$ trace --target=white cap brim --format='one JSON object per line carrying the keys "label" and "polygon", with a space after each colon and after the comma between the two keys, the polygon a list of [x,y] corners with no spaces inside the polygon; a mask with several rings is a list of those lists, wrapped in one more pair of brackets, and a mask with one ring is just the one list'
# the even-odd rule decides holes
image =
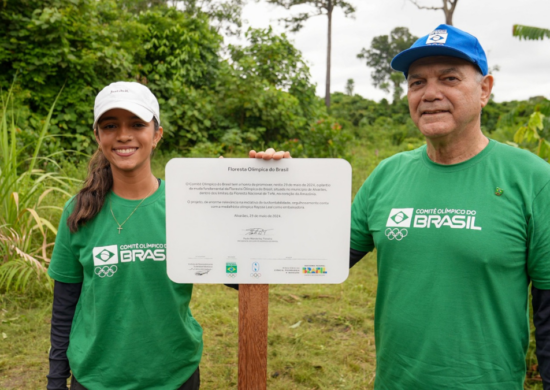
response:
{"label": "white cap brim", "polygon": [[[104,114],[110,110],[115,109],[123,109],[133,113],[145,122],[149,122],[153,119],[154,115],[150,110],[141,105],[131,101],[112,101],[98,109],[96,113],[95,111],[96,117],[94,120],[93,128],[95,129],[97,125],[98,121]],[[159,121],[159,118],[156,119]]]}

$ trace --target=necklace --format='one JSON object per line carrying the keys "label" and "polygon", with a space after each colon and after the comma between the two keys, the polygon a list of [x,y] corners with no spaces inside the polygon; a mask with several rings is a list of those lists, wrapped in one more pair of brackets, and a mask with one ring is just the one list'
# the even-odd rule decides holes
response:
{"label": "necklace", "polygon": [[126,219],[120,224],[117,220],[114,214],[112,207],[111,200],[111,196],[109,196],[109,204],[111,213],[114,219],[118,226],[118,233],[120,234],[123,229],[123,227],[122,227],[130,218],[136,211],[147,198],[151,196],[155,191],[156,193],[157,188],[155,188],[153,192],[147,196],[140,202]]}

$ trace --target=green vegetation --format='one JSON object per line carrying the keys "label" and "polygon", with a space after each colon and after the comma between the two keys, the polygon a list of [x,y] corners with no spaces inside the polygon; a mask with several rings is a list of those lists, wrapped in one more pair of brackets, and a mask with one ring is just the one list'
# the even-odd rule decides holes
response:
{"label": "green vegetation", "polygon": [[[214,157],[220,154],[233,157],[245,157],[249,148],[273,147],[292,151],[293,157],[345,157],[353,166],[353,194],[382,159],[422,145],[425,141],[410,119],[406,97],[376,102],[353,94],[353,80],[349,79],[347,93],[332,93],[330,115],[314,91],[308,68],[301,55],[284,34],[276,36],[270,28],[250,30],[246,33],[247,45],[226,47],[213,21],[224,19],[211,7],[208,14],[190,6],[197,2],[189,0],[186,13],[167,7],[164,0],[149,2],[138,0],[29,0],[0,3],[0,127],[0,389],[43,389],[48,362],[51,281],[45,274],[63,203],[78,190],[79,182],[85,175],[86,161],[95,147],[90,128],[94,95],[104,86],[116,80],[136,80],[148,85],[159,98],[165,138],[152,164],[156,175],[164,178],[164,165],[172,156]],[[374,381],[375,359],[373,320],[377,281],[375,255],[370,254],[352,270],[348,281],[341,285],[317,286],[270,286],[269,389],[371,389]],[[192,305],[195,315],[205,330],[205,351],[202,366],[204,388],[237,388],[237,294],[222,286],[196,285]],[[550,101],[540,96],[527,101],[498,103],[491,101],[482,112],[483,131],[491,138],[533,151],[548,160],[550,153]],[[529,371],[525,389],[542,389],[537,377],[533,341],[527,359]],[[382,82],[399,82],[389,74]],[[238,19],[225,19],[239,27]]]}
{"label": "green vegetation", "polygon": [[406,81],[403,73],[395,71],[390,66],[391,61],[396,55],[412,46],[412,45],[418,38],[410,33],[407,27],[396,27],[390,32],[389,36],[385,35],[374,37],[371,43],[370,49],[363,48],[357,57],[361,59],[365,59],[368,66],[375,70],[371,75],[372,82],[374,86],[388,92],[393,88],[393,101],[397,103],[404,91],[402,84]]}
{"label": "green vegetation", "polygon": [[[276,390],[337,389],[373,389],[375,361],[373,322],[377,283],[375,254],[370,254],[351,270],[349,279],[341,285],[274,285],[270,287],[270,299],[268,349],[268,388]],[[11,292],[0,296],[0,389],[34,389],[43,388],[48,367],[47,356],[49,345],[49,324],[52,296],[38,296],[30,290],[27,294]],[[205,351],[201,365],[203,388],[237,389],[238,294],[224,286],[210,285],[195,285],[192,303],[193,313],[204,329]],[[364,139],[357,139],[348,149],[353,161],[353,193],[358,190],[363,181],[381,160],[403,149],[406,145],[392,145],[390,141],[374,143]],[[540,383],[536,380],[537,373],[530,368],[536,364],[533,340],[528,357],[529,376],[535,379],[526,381],[526,389],[542,390]],[[157,155],[153,161],[155,176],[164,177],[164,165],[171,156],[167,153]],[[84,166],[75,169],[82,175]],[[73,176],[78,176],[77,171],[70,171]]]}
{"label": "green vegetation", "polygon": [[49,164],[56,165],[52,155],[40,155],[41,146],[46,137],[55,102],[50,109],[36,140],[33,144],[21,142],[18,135],[22,130],[16,126],[17,109],[10,90],[7,96],[3,96],[1,109],[2,115],[0,123],[0,150],[2,155],[0,165],[0,290],[8,290],[12,289],[24,291],[31,288],[44,288],[51,289],[51,281],[46,275],[47,265],[49,261],[48,254],[55,238],[58,215],[53,214],[51,209],[60,211],[59,207],[46,204],[51,193],[57,192],[69,196],[69,179],[54,172],[47,172],[40,167]]}
{"label": "green vegetation", "polygon": [[[211,26],[209,17],[195,10],[192,15],[163,5],[138,13],[130,12],[123,4],[112,0],[31,0],[23,2],[0,2],[0,36],[5,37],[0,43],[0,88],[7,89],[18,75],[14,91],[22,107],[19,125],[37,132],[61,86],[65,88],[54,109],[50,130],[52,135],[64,135],[44,141],[45,151],[72,150],[78,152],[64,157],[75,161],[81,158],[80,153],[90,154],[96,146],[90,131],[95,94],[103,87],[114,81],[135,80],[146,84],[159,99],[163,126],[165,130],[164,148],[184,154],[197,146],[200,150],[227,151],[268,144],[277,146],[291,139],[297,139],[306,146],[310,125],[322,120],[332,122],[310,81],[309,68],[285,35],[276,35],[270,28],[249,30],[246,35],[248,45],[224,47],[222,36]],[[325,155],[332,154],[317,147],[315,151]]]}
{"label": "green vegetation", "polygon": [[527,26],[517,24],[513,26],[513,36],[518,37],[521,41],[521,39],[530,40],[541,40],[546,38],[550,38],[550,29],[540,28],[539,27]]}

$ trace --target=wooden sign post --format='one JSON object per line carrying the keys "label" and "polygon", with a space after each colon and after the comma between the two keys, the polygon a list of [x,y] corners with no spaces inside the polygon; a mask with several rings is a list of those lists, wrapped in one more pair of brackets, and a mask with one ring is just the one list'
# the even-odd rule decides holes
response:
{"label": "wooden sign post", "polygon": [[267,384],[267,343],[268,321],[268,298],[269,284],[239,284],[239,341],[238,364],[238,390],[266,390]]}

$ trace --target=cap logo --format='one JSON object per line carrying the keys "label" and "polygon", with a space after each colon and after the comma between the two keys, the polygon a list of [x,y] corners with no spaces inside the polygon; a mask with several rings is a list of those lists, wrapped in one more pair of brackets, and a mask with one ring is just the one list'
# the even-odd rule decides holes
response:
{"label": "cap logo", "polygon": [[125,92],[129,92],[129,90],[125,89],[127,90],[122,90],[122,89],[120,90],[112,90],[110,91],[111,95],[113,93]]}
{"label": "cap logo", "polygon": [[439,45],[445,44],[448,36],[448,34],[447,30],[436,30],[431,33],[430,33],[426,42],[426,44],[441,44]]}

